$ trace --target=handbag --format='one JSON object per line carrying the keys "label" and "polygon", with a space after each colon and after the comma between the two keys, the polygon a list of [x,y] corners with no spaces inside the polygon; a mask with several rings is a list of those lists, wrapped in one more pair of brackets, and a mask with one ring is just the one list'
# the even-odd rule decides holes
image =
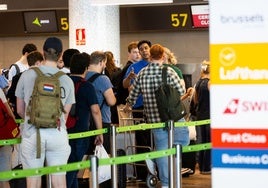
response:
{"label": "handbag", "polygon": [[[99,184],[110,179],[111,179],[111,165],[103,165],[98,167],[98,182]],[[95,156],[99,157],[97,158],[99,159],[110,158],[103,145],[97,145],[95,149]]]}
{"label": "handbag", "polygon": [[13,118],[13,117],[10,116],[6,107],[2,100],[0,98],[0,140],[5,139],[12,139],[18,136],[20,132],[20,130],[17,124]]}

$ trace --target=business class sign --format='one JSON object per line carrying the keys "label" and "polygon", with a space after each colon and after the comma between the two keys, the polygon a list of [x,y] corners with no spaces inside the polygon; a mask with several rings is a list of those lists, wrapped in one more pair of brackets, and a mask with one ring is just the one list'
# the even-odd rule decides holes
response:
{"label": "business class sign", "polygon": [[268,56],[266,55],[268,47],[268,9],[266,0],[258,0],[254,1],[246,0],[227,0],[223,1],[215,0],[210,0],[210,47],[211,69],[211,104],[212,152],[213,165],[212,174],[212,187],[215,188],[240,188],[267,187],[265,180],[267,178],[268,170],[268,97]]}

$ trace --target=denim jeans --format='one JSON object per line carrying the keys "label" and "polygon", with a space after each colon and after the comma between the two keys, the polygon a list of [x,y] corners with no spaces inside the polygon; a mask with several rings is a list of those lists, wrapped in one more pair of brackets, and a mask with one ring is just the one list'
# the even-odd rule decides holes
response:
{"label": "denim jeans", "polygon": [[[153,135],[155,147],[156,150],[164,150],[168,149],[168,131],[161,128],[162,129],[153,129]],[[168,186],[169,184],[169,174],[168,161],[168,157],[164,157],[160,158],[157,158],[156,161],[158,169],[160,181],[161,181],[162,186]],[[189,132],[188,127],[177,127],[179,128],[174,128],[174,144],[179,144],[183,146],[188,145],[189,143]]]}
{"label": "denim jeans", "polygon": [[[68,160],[68,163],[77,162],[83,161],[82,160],[83,156],[85,155],[88,150],[90,142],[90,139],[88,138],[81,138],[79,139],[73,139],[69,140],[69,143],[71,147],[71,153]],[[77,176],[78,170],[74,170],[76,171],[70,171],[66,173],[67,188],[78,188],[78,181]]]}

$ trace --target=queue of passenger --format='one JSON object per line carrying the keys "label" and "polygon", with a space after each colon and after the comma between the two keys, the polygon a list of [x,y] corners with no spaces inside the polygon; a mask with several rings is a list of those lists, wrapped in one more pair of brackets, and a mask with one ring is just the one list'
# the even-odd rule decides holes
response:
{"label": "queue of passenger", "polygon": [[[112,124],[119,124],[116,105],[121,106],[125,111],[140,110],[144,113],[131,112],[134,118],[142,118],[144,123],[157,123],[161,121],[156,104],[155,90],[162,82],[162,68],[167,65],[167,82],[177,88],[183,99],[189,97],[193,98],[190,113],[196,116],[197,120],[208,119],[210,111],[209,106],[209,61],[204,61],[201,65],[201,76],[195,87],[191,87],[187,93],[182,70],[177,66],[177,59],[171,50],[160,44],[153,44],[148,40],[141,40],[137,42],[130,42],[127,48],[128,56],[128,61],[123,67],[117,67],[112,51],[95,51],[90,54],[74,49],[63,50],[62,41],[56,37],[48,37],[44,42],[42,51],[38,51],[34,44],[27,44],[22,48],[23,56],[11,68],[8,76],[9,86],[6,93],[9,100],[10,106],[17,119],[30,120],[27,111],[37,75],[30,67],[37,66],[44,74],[54,74],[60,70],[67,74],[60,77],[60,85],[65,94],[61,96],[64,112],[59,119],[59,124],[57,128],[41,128],[40,132],[41,140],[41,157],[36,159],[37,147],[37,130],[28,120],[20,125],[22,143],[17,145],[0,147],[0,171],[7,171],[22,164],[23,169],[38,168],[45,166],[63,165],[68,163],[81,161],[85,155],[92,154],[95,146],[101,144],[110,155],[110,134],[99,135],[93,138],[87,138],[68,140],[68,133],[75,133],[104,128],[110,128]],[[156,150],[168,149],[168,132],[162,129],[135,131],[135,145],[151,147]],[[71,172],[51,173],[52,186],[59,188],[79,188],[76,170]],[[163,188],[169,186],[168,169],[168,160],[166,156],[156,159],[160,181]],[[210,174],[211,164],[210,150],[197,154],[199,167],[202,174]],[[174,135],[174,144],[188,145],[190,141],[188,127],[175,128]],[[210,124],[197,129],[197,139],[198,143],[210,142]],[[27,177],[27,188],[42,188],[42,176]],[[147,171],[146,167],[138,165],[136,178],[146,182]],[[73,109],[74,103],[76,118],[74,127],[67,128],[66,123],[68,119],[68,115]],[[0,179],[0,188],[10,188],[9,180]],[[4,92],[0,91],[1,100],[8,105]],[[104,182],[100,187],[111,187],[111,181]],[[148,149],[137,148],[136,153],[148,152]],[[184,117],[178,121],[185,121]],[[19,71],[15,70],[18,64]],[[150,142],[153,137],[153,143]]]}

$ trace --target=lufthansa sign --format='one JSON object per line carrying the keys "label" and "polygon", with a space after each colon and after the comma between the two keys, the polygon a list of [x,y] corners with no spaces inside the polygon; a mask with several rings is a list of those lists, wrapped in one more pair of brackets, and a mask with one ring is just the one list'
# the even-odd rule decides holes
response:
{"label": "lufthansa sign", "polygon": [[211,60],[213,63],[211,66],[211,82],[214,84],[267,84],[268,78],[268,66],[267,68],[268,56],[263,55],[267,52],[268,47],[268,43],[250,43],[246,44],[214,44],[210,46],[211,54]]}

